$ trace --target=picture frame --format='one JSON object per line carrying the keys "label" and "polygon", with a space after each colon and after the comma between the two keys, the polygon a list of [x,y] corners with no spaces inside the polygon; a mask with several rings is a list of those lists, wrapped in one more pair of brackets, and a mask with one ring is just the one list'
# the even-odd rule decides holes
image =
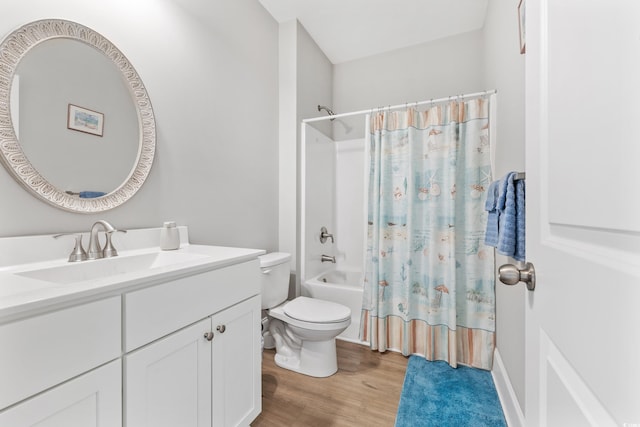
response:
{"label": "picture frame", "polygon": [[68,104],[68,108],[67,127],[68,129],[77,131],[102,137],[104,129],[104,114],[82,107],[72,104]]}
{"label": "picture frame", "polygon": [[519,35],[520,53],[525,55],[526,51],[526,33],[525,28],[526,0],[520,0],[518,7],[518,17]]}

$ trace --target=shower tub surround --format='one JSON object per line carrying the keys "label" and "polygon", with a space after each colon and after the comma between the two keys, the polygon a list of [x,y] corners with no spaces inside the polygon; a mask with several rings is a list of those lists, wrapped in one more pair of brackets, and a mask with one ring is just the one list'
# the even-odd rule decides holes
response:
{"label": "shower tub surround", "polygon": [[[300,265],[301,271],[300,294],[344,305],[350,308],[352,315],[351,325],[337,338],[348,341],[363,344],[359,336],[363,289],[362,274],[365,225],[365,176],[364,139],[334,141],[310,125],[304,125],[304,142],[302,147],[303,167],[301,178],[303,211],[301,215],[302,223]],[[335,237],[335,241],[320,239],[323,226]],[[335,263],[322,262],[324,254],[335,258]]]}
{"label": "shower tub surround", "polygon": [[261,412],[260,303],[260,272],[258,258],[264,250],[189,245],[187,227],[179,227],[181,249],[166,252],[159,249],[160,228],[132,230],[114,235],[113,242],[119,253],[117,257],[71,263],[67,261],[74,239],[54,239],[52,235],[0,238],[0,339],[4,349],[0,354],[0,392],[0,425],[25,426],[45,421],[64,426],[103,425],[169,426],[200,419],[211,425],[247,425]]}

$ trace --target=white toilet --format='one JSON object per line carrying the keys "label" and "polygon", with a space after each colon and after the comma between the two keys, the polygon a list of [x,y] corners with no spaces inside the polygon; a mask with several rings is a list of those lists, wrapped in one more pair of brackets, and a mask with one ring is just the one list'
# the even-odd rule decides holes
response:
{"label": "white toilet", "polygon": [[351,324],[351,313],[349,308],[337,303],[305,297],[298,297],[290,301],[286,300],[288,295],[290,270],[289,266],[290,254],[284,253],[270,253],[259,257],[262,274],[262,309],[268,310],[269,320],[269,331],[275,343],[276,350],[275,363],[280,367],[314,377],[327,377],[337,372],[337,362],[335,338]]}

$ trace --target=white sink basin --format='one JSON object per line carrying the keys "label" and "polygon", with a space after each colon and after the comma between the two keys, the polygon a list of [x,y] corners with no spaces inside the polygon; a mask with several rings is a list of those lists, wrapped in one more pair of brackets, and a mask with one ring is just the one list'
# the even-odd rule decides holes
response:
{"label": "white sink basin", "polygon": [[110,258],[70,263],[60,266],[25,271],[13,273],[20,276],[60,284],[71,284],[91,280],[108,278],[115,275],[124,274],[171,266],[199,260],[207,257],[206,255],[173,251],[162,251],[135,255],[119,256]]}

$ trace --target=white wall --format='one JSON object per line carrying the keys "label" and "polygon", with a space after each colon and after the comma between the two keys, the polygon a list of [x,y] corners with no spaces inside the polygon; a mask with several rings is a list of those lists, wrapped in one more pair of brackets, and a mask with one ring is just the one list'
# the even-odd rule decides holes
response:
{"label": "white wall", "polygon": [[[525,166],[524,123],[524,55],[519,54],[519,45],[517,11],[519,0],[490,0],[484,30],[484,44],[485,48],[484,69],[485,86],[498,89],[496,161],[496,179],[513,170],[523,171]],[[496,330],[497,334],[496,343],[521,409],[524,410],[525,372],[525,326],[524,321],[526,288],[522,284],[510,287],[496,281]],[[510,262],[506,256],[496,255],[496,266]]]}
{"label": "white wall", "polygon": [[321,262],[322,255],[335,256],[336,252],[336,246],[329,238],[324,244],[320,240],[321,228],[326,227],[329,233],[335,233],[336,181],[336,162],[334,142],[320,131],[309,125],[305,125],[304,146],[303,153],[305,165],[304,172],[304,225],[304,267],[300,279],[301,283],[324,272],[334,268],[333,263]]}
{"label": "white wall", "polygon": [[195,243],[202,243],[277,249],[278,233],[278,62],[278,26],[271,16],[255,0],[182,0],[178,2],[169,0],[111,0],[108,5],[77,0],[24,0],[5,7],[0,17],[0,34],[6,34],[28,21],[54,17],[76,21],[99,32],[120,48],[140,74],[152,101],[157,121],[157,154],[148,180],[132,199],[116,209],[95,215],[72,214],[52,207],[33,197],[19,186],[4,169],[0,169],[0,192],[3,201],[0,213],[0,236],[7,236],[85,230],[97,219],[106,219],[121,228],[158,226],[168,218],[190,227],[190,235]]}
{"label": "white wall", "polygon": [[366,196],[365,179],[364,139],[335,141],[336,172],[335,185],[335,218],[335,227],[333,231],[335,235],[337,259],[341,270],[362,271],[364,261],[365,203]]}

